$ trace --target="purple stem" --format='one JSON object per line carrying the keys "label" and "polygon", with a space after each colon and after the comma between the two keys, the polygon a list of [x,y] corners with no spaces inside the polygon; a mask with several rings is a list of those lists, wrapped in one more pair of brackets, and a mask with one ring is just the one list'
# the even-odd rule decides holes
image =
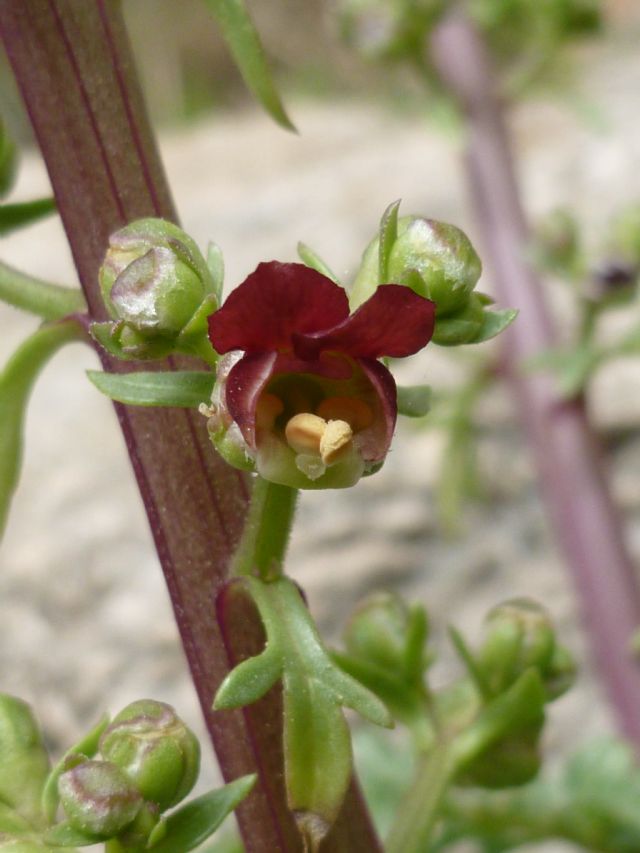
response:
{"label": "purple stem", "polygon": [[466,164],[471,194],[486,251],[491,275],[500,303],[519,308],[520,316],[504,336],[506,363],[516,400],[533,450],[551,521],[572,576],[600,675],[624,732],[640,754],[640,668],[630,652],[631,638],[640,625],[640,588],[625,544],[621,524],[606,483],[600,450],[588,425],[583,400],[559,400],[551,376],[540,373],[528,373],[518,368],[525,360],[554,345],[555,335],[539,279],[528,260],[528,231],[514,173],[507,132],[488,53],[479,34],[466,17],[454,12],[438,27],[432,43],[433,56],[443,80],[465,112],[467,141]]}
{"label": "purple stem", "polygon": [[[243,527],[249,494],[247,478],[224,463],[212,450],[201,416],[181,409],[150,409],[115,406],[147,512],[191,672],[224,777],[229,780],[249,772],[258,772],[258,785],[237,812],[246,849],[256,853],[300,853],[303,844],[287,804],[283,785],[280,736],[281,698],[277,689],[246,711],[212,713],[212,698],[233,661],[260,650],[264,635],[257,615],[246,605],[225,618],[223,638],[214,602],[226,579],[228,566]],[[176,221],[176,214],[141,97],[118,0],[1,0],[0,30],[48,170],[92,318],[106,318],[96,276],[111,232],[136,218],[156,215]],[[322,849],[359,853],[380,848],[355,782],[339,819]],[[123,373],[140,366],[114,361],[100,351],[104,369]],[[171,359],[157,369],[189,366],[185,359]]]}

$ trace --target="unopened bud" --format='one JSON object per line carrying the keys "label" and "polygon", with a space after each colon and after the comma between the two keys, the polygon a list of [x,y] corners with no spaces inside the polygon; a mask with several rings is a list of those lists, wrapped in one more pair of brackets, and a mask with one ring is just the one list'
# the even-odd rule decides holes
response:
{"label": "unopened bud", "polygon": [[530,666],[538,669],[543,680],[550,669],[556,647],[555,631],[550,618],[545,609],[532,600],[521,598],[504,602],[491,611],[488,617],[486,627],[486,638],[479,654],[478,661],[488,682],[496,692],[500,692],[508,687]]}
{"label": "unopened bud", "polygon": [[[390,252],[386,277],[389,283],[403,284],[436,303],[436,330],[438,320],[456,314],[465,308],[481,274],[481,262],[467,236],[456,226],[416,216],[408,216],[398,219],[397,236]],[[355,280],[351,295],[352,308],[360,304],[370,296],[378,283],[385,283],[377,281],[377,261],[379,249],[379,236],[367,248],[363,260],[363,265]]]}
{"label": "unopened bud", "polygon": [[[399,675],[405,670],[408,643],[412,640],[412,625],[415,615],[399,595],[389,592],[380,592],[370,596],[359,605],[348,622],[344,636],[345,645],[348,655]],[[421,611],[421,627],[420,636],[416,638],[422,647],[426,638],[427,629],[423,611]]]}
{"label": "unopened bud", "polygon": [[[158,219],[143,219],[132,223],[111,235],[107,252],[99,274],[100,285],[105,303],[112,317],[125,325],[136,336],[175,339],[184,329],[207,297],[211,299],[214,287],[210,272],[195,242],[183,231],[172,223]],[[216,307],[210,304],[208,314]]]}
{"label": "unopened bud", "polygon": [[118,714],[103,734],[100,741],[100,751],[103,757],[117,765],[124,771],[145,799],[154,803],[163,811],[181,801],[193,788],[199,773],[200,748],[196,737],[169,705],[152,700],[141,700],[131,704]]}
{"label": "unopened bud", "polygon": [[119,834],[135,819],[143,804],[143,798],[130,779],[119,767],[107,761],[89,760],[80,763],[63,773],[58,780],[58,789],[61,803],[71,826],[80,831],[96,837],[108,839]]}
{"label": "unopened bud", "polygon": [[38,725],[28,705],[17,698],[4,694],[0,694],[0,802],[14,809],[26,818],[30,819],[39,817],[41,793],[49,770],[49,759],[43,743]]}

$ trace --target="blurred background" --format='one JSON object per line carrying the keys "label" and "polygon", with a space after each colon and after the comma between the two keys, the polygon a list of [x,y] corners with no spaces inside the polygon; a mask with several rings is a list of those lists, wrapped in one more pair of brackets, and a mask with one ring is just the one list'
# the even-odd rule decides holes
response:
{"label": "blurred background", "polygon": [[[453,110],[440,97],[429,98],[409,70],[371,63],[342,39],[334,3],[268,0],[255,4],[255,16],[298,136],[279,129],[252,103],[204,5],[196,0],[127,0],[124,9],[137,62],[183,226],[204,247],[213,238],[224,251],[228,288],[235,286],[263,259],[296,260],[296,242],[309,243],[341,277],[350,279],[387,203],[402,197],[402,211],[456,223],[475,236],[459,161],[465,138]],[[111,406],[88,382],[83,371],[98,364],[90,350],[75,344],[61,351],[39,380],[29,409],[23,474],[0,553],[0,688],[35,704],[53,750],[62,750],[107,707],[114,711],[135,698],[148,696],[170,702],[200,732],[199,715],[146,521]],[[448,465],[476,458],[477,486],[460,500],[439,490],[440,469],[449,434],[427,420],[401,424],[383,471],[349,491],[303,495],[288,570],[303,585],[327,638],[335,643],[353,605],[371,589],[392,588],[427,605],[440,657],[435,681],[444,682],[456,666],[445,633],[450,622],[474,638],[489,608],[514,595],[532,596],[547,606],[580,666],[578,686],[551,708],[545,747],[553,757],[592,734],[612,731],[613,721],[592,672],[572,590],[549,533],[530,460],[507,387],[495,383],[480,391],[468,443],[449,449]],[[604,33],[577,46],[509,113],[522,190],[533,222],[560,206],[573,210],[596,257],[604,223],[623,205],[640,201],[638,3],[609,0]],[[631,553],[640,559],[640,372],[636,359],[619,359],[599,371],[589,390],[589,410],[606,447],[613,491],[624,517]],[[42,278],[72,284],[77,280],[59,221],[55,217],[0,240],[1,259]],[[478,358],[494,359],[492,343],[453,353],[431,346],[421,356],[396,366],[398,380],[430,383],[443,397],[463,384]],[[22,200],[49,192],[47,179],[5,63],[0,74],[3,117],[22,148],[21,168],[11,199]],[[0,356],[4,360],[37,324],[32,318],[0,304]],[[565,336],[575,323],[569,288],[551,276],[548,291]],[[637,303],[608,319],[612,335]],[[216,772],[205,748],[203,783],[211,783]],[[487,275],[480,288],[492,292]]]}

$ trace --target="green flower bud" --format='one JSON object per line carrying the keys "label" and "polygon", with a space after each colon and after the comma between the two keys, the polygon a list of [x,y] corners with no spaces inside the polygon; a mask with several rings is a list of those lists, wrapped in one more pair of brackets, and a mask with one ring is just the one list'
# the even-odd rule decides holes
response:
{"label": "green flower bud", "polygon": [[369,597],[357,607],[346,627],[344,638],[347,653],[355,658],[364,660],[386,670],[396,673],[404,668],[411,611],[405,602],[396,594],[389,592],[379,592]]}
{"label": "green flower bud", "polygon": [[[169,222],[157,219],[143,219],[132,223],[111,235],[108,249],[99,274],[100,287],[107,309],[117,323],[114,331],[123,350],[138,357],[156,357],[170,351],[180,334],[199,339],[206,335],[206,315],[216,309],[213,280],[206,263],[194,241],[181,229]],[[202,319],[197,312],[204,306],[206,310]]]}
{"label": "green flower bud", "polygon": [[135,819],[143,804],[143,798],[130,779],[118,766],[106,761],[88,760],[80,763],[63,773],[58,779],[58,790],[61,803],[71,826],[84,833],[100,838],[108,839],[119,834]]}
{"label": "green flower bud", "polygon": [[[457,314],[465,309],[481,273],[481,262],[465,233],[455,226],[416,216],[408,216],[398,219],[397,235],[389,254],[386,279],[388,283],[405,284],[421,295],[435,301],[437,308],[437,320]],[[369,297],[379,282],[378,273],[379,237],[376,237],[365,251],[363,263],[354,283],[351,295],[352,308],[358,306]]]}
{"label": "green flower bud", "polygon": [[103,734],[100,741],[100,751],[103,757],[117,765],[124,771],[146,800],[153,802],[163,811],[181,801],[193,788],[199,773],[200,748],[196,737],[169,705],[152,700],[140,700],[129,705],[117,716]]}
{"label": "green flower bud", "polygon": [[539,744],[542,725],[542,721],[539,725],[533,725],[511,736],[504,738],[490,748],[469,765],[456,781],[457,784],[477,786],[495,789],[523,785],[535,778],[541,766],[541,757]]}
{"label": "green flower bud", "polygon": [[556,641],[554,628],[547,612],[537,603],[529,599],[519,598],[502,603],[492,610],[488,617],[486,627],[486,638],[478,656],[478,663],[491,687],[498,693],[503,691],[519,677],[527,668],[534,667],[538,669],[543,680],[547,674],[551,674],[556,648]]}
{"label": "green flower bud", "polygon": [[0,801],[14,809],[26,818],[37,821],[40,817],[40,801],[42,789],[49,771],[49,759],[42,741],[40,730],[28,705],[20,700],[5,694],[0,694]]}

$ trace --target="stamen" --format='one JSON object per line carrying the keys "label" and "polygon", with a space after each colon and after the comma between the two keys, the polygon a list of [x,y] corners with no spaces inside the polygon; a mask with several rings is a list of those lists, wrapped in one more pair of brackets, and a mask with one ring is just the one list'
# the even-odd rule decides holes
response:
{"label": "stamen", "polygon": [[341,455],[350,447],[353,436],[353,431],[350,425],[346,421],[340,420],[330,420],[327,424],[321,438],[319,448],[322,461],[328,466],[333,464],[338,461]]}
{"label": "stamen", "polygon": [[320,454],[320,445],[327,426],[326,420],[308,412],[304,412],[293,416],[288,422],[285,428],[285,436],[288,444],[297,454]]}
{"label": "stamen", "polygon": [[357,398],[335,396],[325,398],[317,408],[317,414],[328,421],[343,421],[348,423],[355,433],[365,429],[373,423],[374,415],[370,406],[362,400]]}
{"label": "stamen", "polygon": [[275,395],[270,393],[263,393],[259,399],[256,409],[256,424],[259,428],[270,429],[272,428],[277,417],[281,414],[284,409],[284,405],[281,399]]}

